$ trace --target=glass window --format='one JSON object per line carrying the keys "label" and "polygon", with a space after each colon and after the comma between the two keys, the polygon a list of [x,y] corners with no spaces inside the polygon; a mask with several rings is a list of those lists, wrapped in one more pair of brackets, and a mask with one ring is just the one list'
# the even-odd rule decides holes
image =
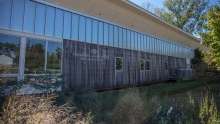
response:
{"label": "glass window", "polygon": [[114,26],[114,47],[118,47],[118,42],[119,44],[118,40],[119,36],[118,38],[119,35],[118,28],[117,26]]}
{"label": "glass window", "polygon": [[140,62],[140,69],[141,71],[145,70],[144,63],[145,65],[144,59],[141,59]]}
{"label": "glass window", "polygon": [[123,39],[122,28],[119,28],[119,47],[122,48],[123,48]]}
{"label": "glass window", "polygon": [[90,18],[86,18],[86,42],[91,43],[92,39],[92,20]]}
{"label": "glass window", "polygon": [[55,22],[55,36],[61,38],[62,38],[63,26],[63,11],[59,9],[56,9]]}
{"label": "glass window", "polygon": [[[22,31],[23,18],[24,8],[24,0],[13,0],[12,10],[11,21],[11,27],[16,30]],[[2,21],[2,18],[1,19]]]}
{"label": "glass window", "polygon": [[54,30],[54,25],[55,21],[54,23],[55,17],[55,9],[52,7],[47,6],[46,11],[46,16],[45,31],[45,35],[49,36],[53,36]]}
{"label": "glass window", "polygon": [[149,52],[149,43],[148,39],[149,41],[147,34],[146,36],[146,40],[145,38],[146,46],[146,50],[144,51]]}
{"label": "glass window", "polygon": [[113,40],[114,35],[113,30],[113,26],[111,25],[109,25],[109,45],[112,46],[114,45]]}
{"label": "glass window", "polygon": [[[45,20],[45,6],[41,4],[36,4],[36,10],[35,15],[36,13],[35,18],[35,33],[43,35],[41,34],[44,34],[44,30]],[[63,16],[59,17],[60,18]]]}
{"label": "glass window", "polygon": [[[63,33],[63,37],[67,39],[70,39],[71,29],[71,13],[69,12],[64,12],[64,24],[63,22],[64,28]],[[52,20],[51,22],[53,22]]]}
{"label": "glass window", "polygon": [[152,39],[149,35],[148,39],[149,45],[149,52],[153,53],[152,52]]}
{"label": "glass window", "polygon": [[154,39],[155,43],[155,53],[157,53],[158,55],[159,51],[159,46],[158,39],[156,38]]}
{"label": "glass window", "polygon": [[28,39],[26,48],[26,52],[25,67],[26,65],[25,69],[25,73],[42,73],[44,72],[45,62],[45,41],[38,40],[34,39]]}
{"label": "glass window", "polygon": [[116,61],[115,65],[116,63],[115,67],[117,71],[122,71],[123,67],[123,62],[122,57],[116,57],[116,58],[115,62]]}
{"label": "glass window", "polygon": [[123,48],[129,48],[130,34],[125,33],[127,32],[126,29],[123,29]]}
{"label": "glass window", "polygon": [[141,37],[142,41],[141,40],[142,44],[141,42],[142,46],[142,51],[144,51],[145,46],[144,48],[145,44],[144,36],[143,33]]}
{"label": "glass window", "polygon": [[79,38],[78,39],[79,25],[79,15],[73,14],[72,15],[72,31],[71,38],[74,40],[78,40]]}
{"label": "glass window", "polygon": [[146,53],[146,46],[147,48],[146,42],[147,44],[146,39],[146,35],[143,35],[143,49]]}
{"label": "glass window", "polygon": [[138,32],[137,34],[137,50],[140,50],[141,48],[141,36]]}
{"label": "glass window", "polygon": [[134,50],[137,50],[137,34],[138,33],[134,32],[134,41],[133,39],[134,45]]}
{"label": "glass window", "polygon": [[95,20],[93,20],[92,27],[92,31],[93,29],[92,34],[92,41],[93,43],[97,43],[98,39],[98,22]]}
{"label": "glass window", "polygon": [[131,49],[134,50],[135,50],[135,42],[136,44],[135,38],[135,34],[132,30],[131,33]]}
{"label": "glass window", "polygon": [[52,42],[48,42],[47,55],[47,72],[52,73],[60,73],[61,71],[61,64],[62,48],[62,43]]}
{"label": "glass window", "polygon": [[12,0],[0,0],[0,19],[1,17],[0,26],[2,27],[9,28],[10,26],[10,22],[11,10],[11,6]]}
{"label": "glass window", "polygon": [[[27,32],[32,32],[33,34],[34,30],[34,26],[35,14],[35,3],[31,1],[27,0],[26,2],[25,0],[25,10],[24,17],[23,30]],[[53,26],[54,26],[54,25],[52,22]],[[48,28],[47,26],[46,30]]]}
{"label": "glass window", "polygon": [[79,41],[85,41],[85,32],[86,34],[85,29],[86,25],[85,27],[86,21],[84,16],[80,16],[79,23]]}
{"label": "glass window", "polygon": [[98,44],[101,44],[102,46],[103,42],[103,38],[104,40],[103,36],[104,32],[103,31],[103,22],[99,22],[98,28],[99,26],[98,32],[99,30],[98,37]]}
{"label": "glass window", "polygon": [[145,70],[150,70],[150,63],[147,59],[145,62]]}
{"label": "glass window", "polygon": [[108,29],[108,24],[106,23],[104,23],[104,45],[108,45],[109,38]]}
{"label": "glass window", "polygon": [[16,73],[18,72],[19,58],[19,46],[20,48],[19,44],[20,38],[12,36],[0,34],[0,74],[9,73]]}

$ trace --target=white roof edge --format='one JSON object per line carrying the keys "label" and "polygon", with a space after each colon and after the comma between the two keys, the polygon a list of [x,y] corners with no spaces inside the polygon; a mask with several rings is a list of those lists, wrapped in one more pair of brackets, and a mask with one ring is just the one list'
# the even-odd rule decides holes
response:
{"label": "white roof edge", "polygon": [[199,38],[197,38],[191,34],[175,26],[170,24],[163,20],[162,19],[151,12],[136,4],[129,0],[122,0],[122,1],[131,6],[147,14],[156,19],[162,23],[167,24],[165,25],[169,26],[174,29],[181,32],[182,33],[197,41],[199,42],[197,43],[201,43],[203,41]]}

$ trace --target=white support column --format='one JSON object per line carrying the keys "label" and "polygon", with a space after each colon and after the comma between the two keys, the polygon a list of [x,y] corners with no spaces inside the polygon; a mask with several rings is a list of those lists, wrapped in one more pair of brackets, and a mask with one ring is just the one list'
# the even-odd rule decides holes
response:
{"label": "white support column", "polygon": [[45,62],[44,66],[44,70],[46,73],[47,63],[47,58],[48,54],[47,56],[48,46],[48,41],[46,41],[45,48],[45,60],[44,64]]}
{"label": "white support column", "polygon": [[18,81],[20,81],[24,80],[24,74],[25,64],[25,60],[26,46],[26,37],[21,37],[20,43],[20,47],[19,62],[19,68],[18,77]]}

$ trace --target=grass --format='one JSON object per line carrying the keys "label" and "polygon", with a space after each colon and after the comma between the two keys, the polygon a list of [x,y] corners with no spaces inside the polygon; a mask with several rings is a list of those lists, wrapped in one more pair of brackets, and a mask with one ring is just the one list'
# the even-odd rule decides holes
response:
{"label": "grass", "polygon": [[214,122],[219,118],[218,113],[220,102],[219,96],[220,88],[220,84],[216,83],[209,84],[196,81],[179,81],[175,83],[166,83],[156,84],[148,86],[136,87],[124,89],[101,92],[92,91],[84,92],[73,92],[59,93],[54,102],[58,107],[66,104],[67,102],[70,106],[74,106],[74,112],[89,113],[89,117],[92,117],[93,122],[99,124],[140,124],[144,123],[165,124],[190,124],[199,123]]}
{"label": "grass", "polygon": [[[143,109],[145,118],[145,121],[150,120],[155,120],[153,119],[157,111],[164,111],[164,112],[168,111],[171,106],[181,111],[184,109],[190,112],[188,109],[192,106],[189,103],[191,97],[195,101],[199,101],[202,95],[203,91],[209,91],[216,95],[220,90],[220,84],[212,84],[208,85],[205,83],[194,81],[179,81],[176,83],[164,83],[141,87],[123,89],[103,92],[99,92],[91,91],[84,93],[74,92],[60,95],[60,101],[67,101],[71,103],[76,106],[78,110],[85,112],[90,112],[94,115],[94,119],[95,123],[116,123],[118,119],[113,117],[119,117],[123,115],[123,118],[130,117],[129,113],[138,113],[137,110]],[[125,110],[127,110],[127,115],[119,114],[118,115],[115,113],[120,113]],[[130,119],[125,119],[124,122],[131,123],[131,121],[127,122],[125,121]],[[141,107],[141,109],[133,109],[132,107],[136,108]],[[143,106],[139,105],[138,103],[143,103]],[[135,100],[133,97],[140,97]],[[121,108],[121,111],[114,111]],[[162,107],[163,110],[158,109]],[[128,102],[130,104],[124,104]]]}

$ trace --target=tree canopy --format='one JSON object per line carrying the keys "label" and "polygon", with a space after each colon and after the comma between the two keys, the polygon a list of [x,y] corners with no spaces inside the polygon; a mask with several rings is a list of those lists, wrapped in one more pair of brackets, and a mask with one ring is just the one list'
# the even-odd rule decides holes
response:
{"label": "tree canopy", "polygon": [[203,31],[203,24],[204,24],[206,20],[205,15],[208,9],[208,6],[209,0],[165,0],[164,4],[165,8],[166,9],[157,9],[156,11],[157,15],[167,22],[176,26],[185,31],[195,35],[199,35],[199,33]]}
{"label": "tree canopy", "polygon": [[220,67],[220,4],[218,4],[210,9],[206,17],[207,17],[207,22],[204,28],[206,31],[206,32],[202,34],[203,42],[204,40],[204,45],[206,45],[209,49],[211,54],[209,54],[209,58],[211,58],[210,62],[211,62],[212,65]]}

